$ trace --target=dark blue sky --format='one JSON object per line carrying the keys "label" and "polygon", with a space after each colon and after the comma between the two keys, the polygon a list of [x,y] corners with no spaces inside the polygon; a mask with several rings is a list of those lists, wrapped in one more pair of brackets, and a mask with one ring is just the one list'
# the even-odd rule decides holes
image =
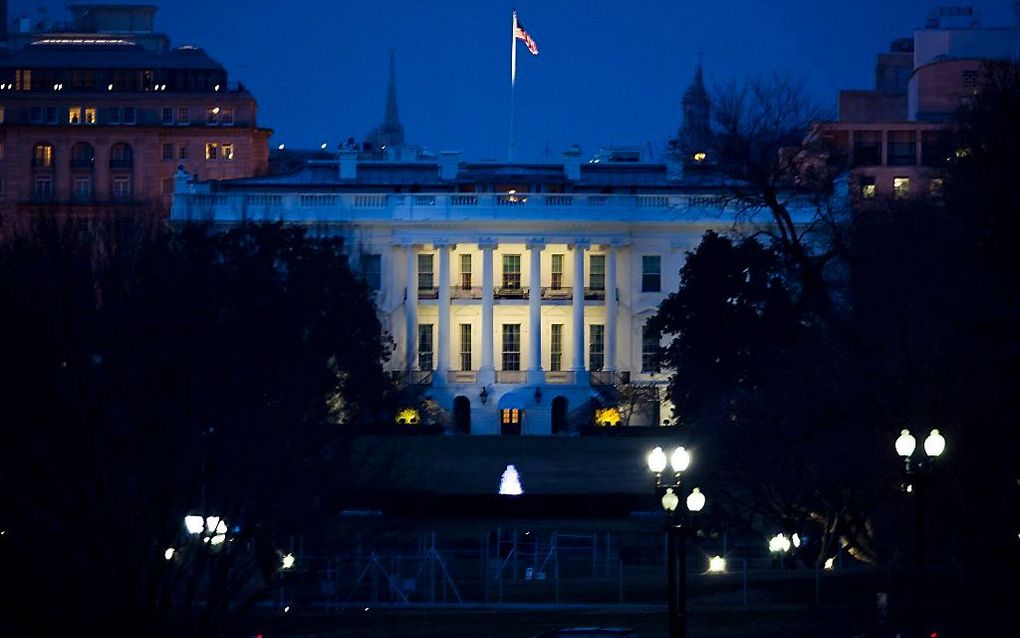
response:
{"label": "dark blue sky", "polygon": [[[364,135],[383,118],[388,47],[396,48],[400,113],[409,141],[433,150],[460,150],[469,158],[506,158],[508,137],[511,8],[516,5],[522,23],[535,38],[542,53],[534,58],[522,46],[518,51],[517,119],[517,159],[538,160],[547,146],[557,158],[564,147],[576,142],[590,155],[602,145],[649,144],[658,153],[680,123],[679,103],[702,50],[708,83],[782,70],[802,79],[821,105],[834,109],[837,89],[871,87],[875,53],[887,49],[890,41],[923,26],[928,11],[946,0],[539,0],[508,2],[482,0],[158,0],[157,28],[170,34],[173,45],[192,44],[205,48],[253,91],[260,104],[260,123],[275,130],[272,143],[304,148]],[[985,26],[1012,24],[1012,0],[972,0]],[[11,14],[34,13],[40,1],[9,0]],[[62,20],[63,2],[49,2],[50,17]]]}

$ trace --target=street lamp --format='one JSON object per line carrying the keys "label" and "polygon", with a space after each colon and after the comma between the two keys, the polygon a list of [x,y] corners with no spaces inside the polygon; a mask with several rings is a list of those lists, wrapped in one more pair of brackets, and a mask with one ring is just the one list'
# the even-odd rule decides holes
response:
{"label": "street lamp", "polygon": [[933,462],[945,452],[946,440],[938,429],[933,429],[923,442],[924,455],[914,455],[917,445],[916,439],[907,429],[903,429],[895,442],[895,450],[903,459],[902,469],[904,490],[914,496],[915,506],[914,601],[913,635],[918,638],[923,636],[923,620],[925,603],[923,574],[924,564],[924,503],[926,484],[933,469]]}
{"label": "street lamp", "polygon": [[[692,519],[687,524],[677,520],[676,511],[680,503],[679,492],[682,486],[682,476],[691,463],[691,454],[680,445],[668,457],[661,447],[654,448],[647,456],[648,469],[654,474],[656,491],[660,495],[660,503],[668,516],[667,535],[668,626],[670,638],[684,638],[686,634],[686,535],[696,530]],[[697,486],[684,500],[691,519],[704,508],[706,497]],[[663,476],[668,463],[673,471],[672,477]]]}

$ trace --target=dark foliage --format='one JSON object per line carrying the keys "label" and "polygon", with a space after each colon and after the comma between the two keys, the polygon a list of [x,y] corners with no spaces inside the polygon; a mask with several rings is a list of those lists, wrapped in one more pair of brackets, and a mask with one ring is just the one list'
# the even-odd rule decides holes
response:
{"label": "dark foliage", "polygon": [[[245,632],[249,609],[279,582],[280,549],[292,535],[307,529],[342,491],[347,448],[338,421],[372,419],[382,410],[387,382],[381,366],[389,351],[368,292],[348,266],[338,241],[309,239],[301,229],[251,225],[220,233],[192,225],[173,233],[124,220],[46,220],[0,246],[0,330],[8,338],[0,362],[0,424],[0,483],[7,610],[0,627],[31,627],[34,634],[80,633],[90,635],[216,635]],[[183,533],[186,514],[219,515],[229,524],[228,540],[215,548]],[[163,557],[167,547],[177,548],[172,561]]]}

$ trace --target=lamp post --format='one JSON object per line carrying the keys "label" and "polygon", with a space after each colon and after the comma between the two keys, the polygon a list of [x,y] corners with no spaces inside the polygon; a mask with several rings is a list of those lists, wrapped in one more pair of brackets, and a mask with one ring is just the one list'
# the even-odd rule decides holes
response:
{"label": "lamp post", "polygon": [[926,484],[933,469],[933,461],[943,454],[946,444],[945,439],[937,429],[933,429],[923,443],[924,455],[915,456],[916,440],[909,430],[903,429],[895,442],[896,453],[903,458],[903,485],[905,492],[913,495],[915,504],[915,542],[913,583],[914,587],[913,636],[920,638],[925,634],[923,630],[925,609],[924,580],[924,513]]}
{"label": "lamp post", "polygon": [[[667,456],[661,447],[657,447],[648,454],[647,463],[650,471],[654,474],[656,492],[660,495],[660,503],[668,516],[667,533],[667,553],[668,625],[670,638],[686,638],[686,535],[694,530],[694,525],[677,520],[676,511],[680,502],[679,491],[682,485],[682,476],[691,463],[691,455],[683,446],[674,449],[668,459],[668,463],[673,471],[672,476],[663,476],[667,464]],[[684,501],[690,514],[699,513],[705,504],[705,497],[699,488],[694,488]]]}

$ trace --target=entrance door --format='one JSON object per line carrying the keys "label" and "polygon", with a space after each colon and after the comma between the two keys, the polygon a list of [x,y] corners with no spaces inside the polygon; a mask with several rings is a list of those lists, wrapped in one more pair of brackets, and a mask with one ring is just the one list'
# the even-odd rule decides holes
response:
{"label": "entrance door", "polygon": [[522,430],[523,410],[516,408],[507,408],[500,411],[501,424],[500,433],[506,435],[520,435]]}
{"label": "entrance door", "polygon": [[564,434],[568,433],[568,429],[567,411],[568,403],[566,397],[558,396],[553,399],[551,406],[551,425],[553,434]]}
{"label": "entrance door", "polygon": [[453,407],[453,418],[455,431],[459,433],[470,434],[470,421],[471,415],[470,400],[464,396],[458,396],[454,398]]}

